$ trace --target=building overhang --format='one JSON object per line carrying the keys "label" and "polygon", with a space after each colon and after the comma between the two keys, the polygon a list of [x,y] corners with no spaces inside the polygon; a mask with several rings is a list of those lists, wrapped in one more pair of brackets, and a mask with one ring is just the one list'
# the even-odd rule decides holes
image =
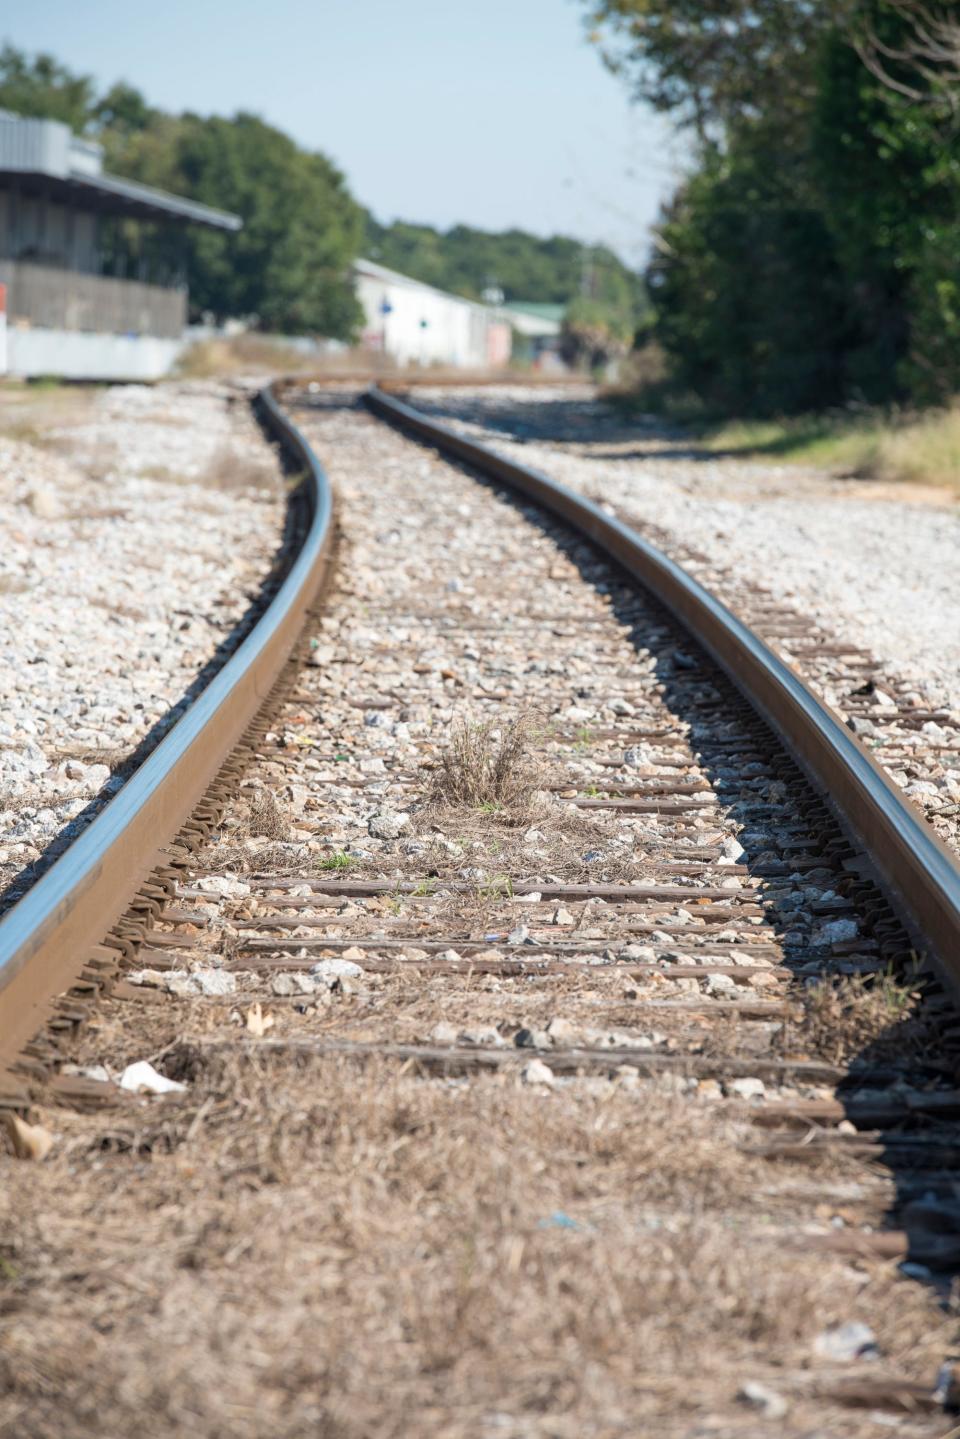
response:
{"label": "building overhang", "polygon": [[107,174],[91,175],[81,174],[53,175],[42,172],[0,168],[0,189],[16,188],[22,192],[53,199],[88,211],[147,221],[188,224],[234,232],[242,228],[241,217],[148,186]]}
{"label": "building overhang", "polygon": [[237,215],[134,181],[102,172],[102,146],[71,133],[67,126],[57,121],[21,117],[0,109],[0,188],[13,189],[61,201],[83,209],[134,219],[198,225],[226,231],[240,231],[243,222]]}

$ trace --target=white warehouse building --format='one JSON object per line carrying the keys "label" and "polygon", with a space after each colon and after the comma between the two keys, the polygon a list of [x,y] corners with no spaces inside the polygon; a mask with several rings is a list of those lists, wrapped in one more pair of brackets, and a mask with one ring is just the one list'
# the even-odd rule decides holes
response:
{"label": "white warehouse building", "polygon": [[363,258],[352,265],[356,292],[364,312],[363,347],[380,352],[400,365],[443,365],[460,368],[486,369],[504,367],[510,359],[512,334],[509,320],[502,310],[455,296]]}

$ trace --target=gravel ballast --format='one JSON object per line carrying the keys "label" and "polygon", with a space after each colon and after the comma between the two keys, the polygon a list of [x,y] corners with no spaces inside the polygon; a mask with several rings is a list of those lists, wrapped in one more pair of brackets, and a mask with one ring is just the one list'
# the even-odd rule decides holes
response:
{"label": "gravel ballast", "polygon": [[[585,387],[554,391],[518,386],[503,390],[415,388],[410,399],[423,411],[607,505],[679,561],[763,634],[758,606],[775,603],[802,620],[808,639],[836,648],[832,661],[778,638],[770,640],[827,702],[844,715],[913,801],[920,805],[943,839],[960,852],[960,513],[948,490],[844,480],[798,466],[712,456],[690,440],[668,439],[652,423],[622,422]],[[859,647],[876,662],[881,681],[875,695],[864,694],[863,675],[842,656],[846,647]],[[903,724],[909,710],[942,717]]]}
{"label": "gravel ballast", "polygon": [[[574,488],[625,507],[726,568],[767,587],[774,596],[792,602],[848,640],[860,643],[908,677],[960,706],[960,511],[946,489],[941,496],[924,488],[881,486],[837,479],[800,466],[708,456],[687,442],[663,440],[648,428],[633,427],[631,438],[585,390],[558,393],[522,387],[505,391],[413,391],[413,403]],[[541,406],[544,418],[534,425],[528,411]],[[548,442],[551,428],[559,428],[565,439]],[[605,443],[598,434],[606,426],[613,438]],[[550,410],[562,411],[552,424]]]}
{"label": "gravel ballast", "polygon": [[278,547],[285,510],[279,468],[241,392],[211,383],[184,382],[153,388],[127,385],[90,394],[85,403],[69,405],[69,422],[43,427],[41,444],[25,441],[9,421],[16,407],[5,403],[6,433],[0,432],[0,511],[6,542],[0,554],[0,888],[9,904],[30,877],[30,868],[66,825],[68,838],[91,815],[91,801],[107,798],[123,781],[113,772],[164,720],[249,607]]}

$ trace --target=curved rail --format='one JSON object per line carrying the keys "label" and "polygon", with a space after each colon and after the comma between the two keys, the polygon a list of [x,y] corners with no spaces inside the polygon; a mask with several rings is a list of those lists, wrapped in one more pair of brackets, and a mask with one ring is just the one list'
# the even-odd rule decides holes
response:
{"label": "curved rail", "polygon": [[0,1066],[6,1066],[43,1023],[53,1000],[77,980],[91,949],[101,943],[160,860],[160,851],[180,830],[267,698],[298,637],[306,611],[320,588],[330,557],[333,535],[332,495],[328,479],[306,439],[280,409],[270,386],[258,396],[262,421],[303,471],[309,519],[303,542],[289,570],[261,617],[225,664],[131,778],[47,872],[0,921]]}
{"label": "curved rail", "polygon": [[903,795],[835,712],[820,701],[802,679],[739,619],[682,568],[627,525],[566,486],[424,416],[410,405],[375,387],[364,396],[372,411],[487,475],[491,475],[575,527],[657,597],[702,646],[785,743],[817,790],[830,802],[840,820],[866,850],[892,900],[918,944],[939,961],[946,978],[960,991],[960,866],[923,817]]}

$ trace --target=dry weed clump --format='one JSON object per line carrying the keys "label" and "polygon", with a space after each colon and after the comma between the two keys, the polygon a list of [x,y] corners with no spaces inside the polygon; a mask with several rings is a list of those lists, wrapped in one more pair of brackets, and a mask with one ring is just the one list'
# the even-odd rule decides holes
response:
{"label": "dry weed clump", "polygon": [[19,384],[7,382],[0,393],[0,436],[42,449],[69,451],[71,438],[69,432],[73,425],[88,420],[99,386],[80,387],[67,384]]}
{"label": "dry weed clump", "polygon": [[245,841],[242,836],[234,842],[228,838],[217,839],[205,846],[198,857],[203,863],[215,864],[219,872],[241,875],[253,873],[294,874],[300,871],[304,863],[305,851],[300,843],[284,839],[275,839],[265,844],[257,843],[251,834]]}
{"label": "dry weed clump", "polygon": [[539,775],[539,767],[530,752],[533,724],[531,716],[521,715],[505,724],[459,722],[454,728],[449,744],[442,754],[439,768],[434,776],[430,799],[433,804],[492,813],[504,810],[516,815],[528,812]]}
{"label": "dry weed clump", "polygon": [[269,374],[311,371],[317,367],[317,357],[302,354],[295,347],[255,333],[248,333],[230,338],[215,337],[196,342],[184,351],[177,363],[177,375],[187,379],[210,379],[225,378],[258,370]]}
{"label": "dry weed clump", "polygon": [[372,366],[370,354],[357,348],[331,354],[303,351],[279,337],[253,332],[248,332],[232,337],[215,337],[193,343],[180,357],[176,369],[179,377],[191,379],[215,379],[255,373],[266,375],[314,375],[323,380],[369,374]]}
{"label": "dry weed clump", "polygon": [[230,446],[223,446],[214,455],[198,482],[205,487],[227,492],[240,492],[259,489],[274,489],[276,482],[276,476],[272,457],[269,452],[246,454]]}
{"label": "dry weed clump", "polygon": [[304,864],[305,852],[301,844],[291,841],[278,840],[261,848],[249,852],[245,867],[247,872],[256,872],[276,874],[297,874]]}
{"label": "dry weed clump", "polygon": [[288,819],[274,791],[260,788],[252,801],[249,809],[248,828],[250,835],[280,841],[289,838],[290,828]]}
{"label": "dry weed clump", "polygon": [[927,1026],[918,1005],[920,995],[909,985],[886,973],[878,976],[849,976],[822,979],[804,990],[798,1015],[784,1029],[784,1041],[791,1049],[802,1048],[833,1064],[842,1064],[867,1050],[875,1061],[887,1052],[892,1056],[923,1051],[928,1041]]}

